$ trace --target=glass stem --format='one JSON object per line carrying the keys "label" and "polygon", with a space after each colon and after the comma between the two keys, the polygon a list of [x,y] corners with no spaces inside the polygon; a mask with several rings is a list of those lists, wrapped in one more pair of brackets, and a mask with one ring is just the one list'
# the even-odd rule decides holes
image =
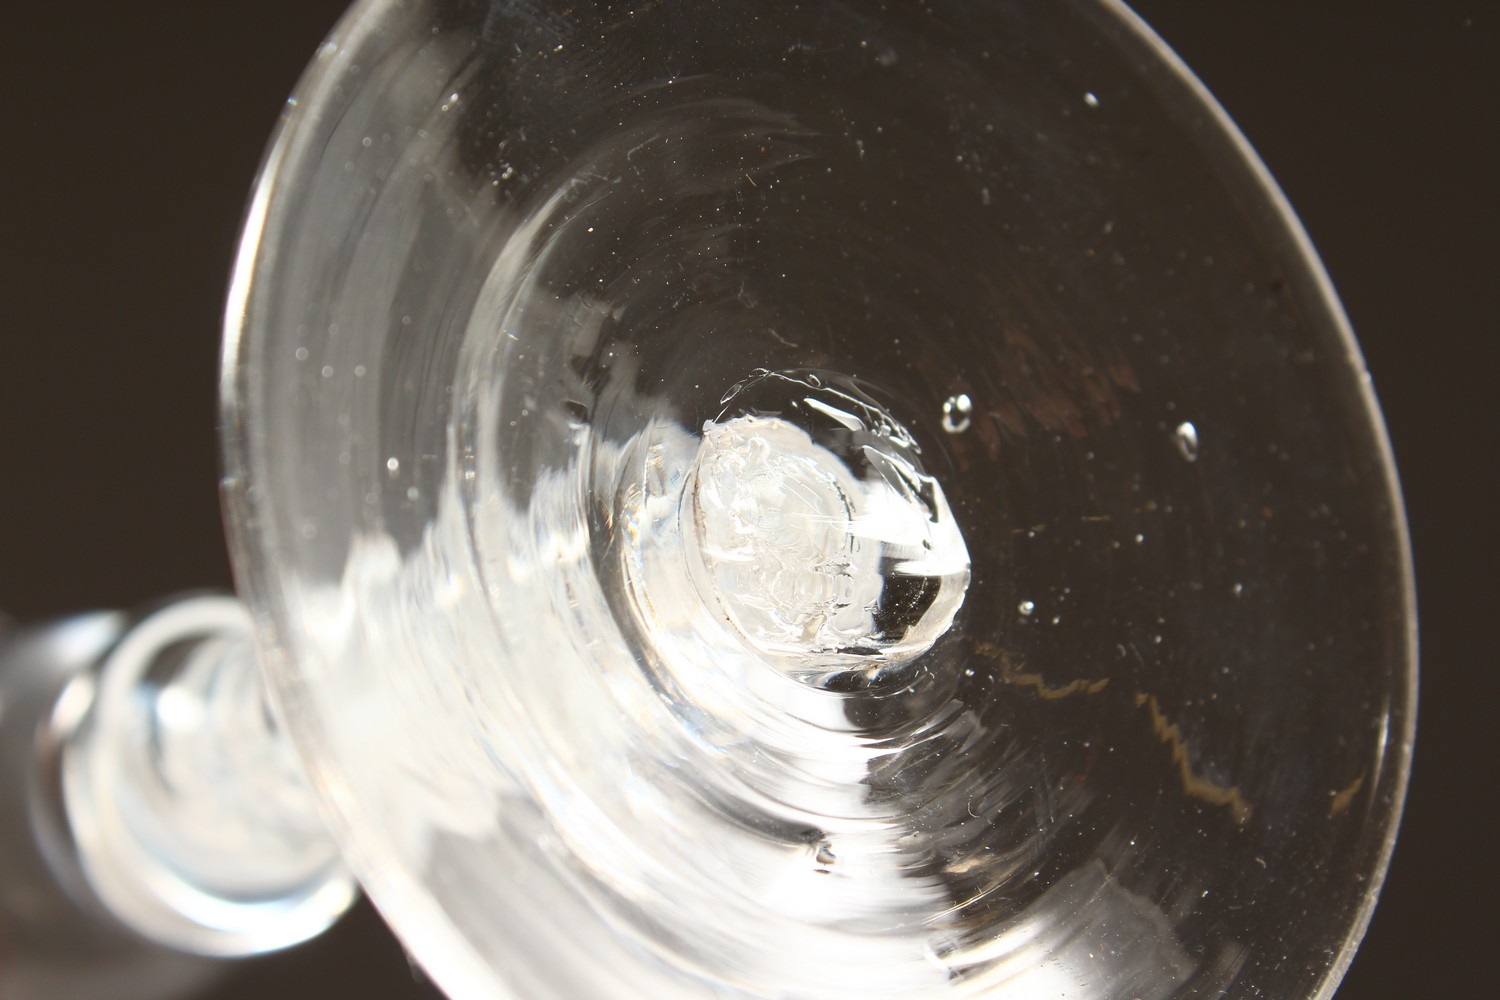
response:
{"label": "glass stem", "polygon": [[[215,595],[179,599],[133,620],[122,614],[96,614],[0,636],[0,743],[7,765],[0,779],[0,820],[0,953],[0,988],[3,996],[120,996],[121,968],[147,965],[167,971],[144,995],[165,996],[203,980],[202,965],[182,956],[231,957],[263,953],[303,941],[325,929],[354,899],[355,887],[321,818],[316,795],[263,689],[248,616],[238,601]],[[102,980],[115,991],[96,994],[75,984],[86,971],[77,961],[80,939],[99,940],[98,954],[117,973]]]}

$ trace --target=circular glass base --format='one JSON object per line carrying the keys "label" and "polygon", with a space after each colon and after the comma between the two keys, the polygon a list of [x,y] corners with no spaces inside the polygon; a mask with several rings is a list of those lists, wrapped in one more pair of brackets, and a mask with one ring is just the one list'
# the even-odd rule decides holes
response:
{"label": "circular glass base", "polygon": [[273,679],[294,735],[339,815],[351,864],[417,958],[452,995],[681,997],[1326,995],[1353,951],[1388,857],[1410,752],[1415,626],[1404,525],[1380,419],[1342,314],[1295,221],[1238,134],[1170,53],[1120,5],[1080,2],[1016,6],[943,1],[874,11],[739,3],[635,9],[365,2],[345,19],[302,83],[259,186],[235,283],[226,385],[227,485],[238,573],[267,625]]}

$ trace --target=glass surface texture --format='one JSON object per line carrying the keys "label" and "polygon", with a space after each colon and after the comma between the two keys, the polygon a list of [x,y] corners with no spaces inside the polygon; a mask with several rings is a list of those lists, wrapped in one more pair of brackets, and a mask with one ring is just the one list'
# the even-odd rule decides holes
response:
{"label": "glass surface texture", "polygon": [[1392,467],[1361,359],[1315,257],[1251,152],[1175,58],[1122,7],[1106,3],[541,4],[371,1],[348,14],[299,85],[255,196],[231,303],[225,379],[228,499],[236,557],[287,723],[337,814],[349,864],[432,978],[455,997],[1309,996],[1330,993],[1363,928],[1390,849],[1412,738],[1414,623],[1406,542]]}

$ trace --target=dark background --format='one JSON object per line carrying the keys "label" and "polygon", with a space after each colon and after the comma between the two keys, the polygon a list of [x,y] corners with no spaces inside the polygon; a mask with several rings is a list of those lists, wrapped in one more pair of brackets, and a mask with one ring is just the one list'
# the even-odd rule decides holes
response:
{"label": "dark background", "polygon": [[[97,607],[130,607],[183,588],[229,584],[216,492],[215,382],[221,305],[241,212],[266,137],[303,65],[342,7],[342,1],[51,3],[12,4],[3,20],[0,275],[0,609],[25,622]],[[1388,421],[1409,504],[1422,622],[1423,676],[1415,775],[1388,888],[1340,998],[1483,996],[1493,984],[1478,969],[1494,962],[1500,666],[1493,653],[1496,618],[1496,330],[1500,216],[1500,4],[1487,1],[1141,0],[1136,6],[1209,86],[1262,155],[1310,230],[1358,332]],[[376,917],[365,907],[321,941],[289,954],[247,963],[213,997],[429,997]]]}

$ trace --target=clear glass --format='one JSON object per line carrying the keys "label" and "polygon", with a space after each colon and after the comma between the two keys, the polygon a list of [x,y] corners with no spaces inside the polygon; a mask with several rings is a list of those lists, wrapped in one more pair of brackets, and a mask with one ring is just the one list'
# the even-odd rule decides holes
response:
{"label": "clear glass", "polygon": [[164,605],[124,628],[93,669],[81,674],[58,701],[58,714],[79,716],[61,736],[59,780],[67,827],[90,893],[137,935],[191,954],[230,957],[258,954],[300,943],[326,929],[350,904],[356,889],[323,825],[316,796],[268,703],[245,610],[237,599],[195,594]]}
{"label": "clear glass", "polygon": [[356,886],[326,828],[305,771],[272,712],[244,607],[231,597],[189,593],[138,614],[96,613],[0,635],[0,840],[0,994],[8,998],[154,1000],[198,994],[225,969],[216,959],[255,955],[295,945],[324,931],[356,897]]}
{"label": "clear glass", "polygon": [[1325,276],[1288,208],[1241,137],[1177,59],[1123,5],[1095,0],[1047,3],[576,5],[367,0],[347,14],[298,87],[256,190],[231,297],[224,381],[227,503],[236,563],[288,727],[334,812],[349,864],[420,963],[454,997],[1323,996],[1332,992],[1367,922],[1395,835],[1414,731],[1415,623],[1408,550],[1393,466],[1363,363]]}

